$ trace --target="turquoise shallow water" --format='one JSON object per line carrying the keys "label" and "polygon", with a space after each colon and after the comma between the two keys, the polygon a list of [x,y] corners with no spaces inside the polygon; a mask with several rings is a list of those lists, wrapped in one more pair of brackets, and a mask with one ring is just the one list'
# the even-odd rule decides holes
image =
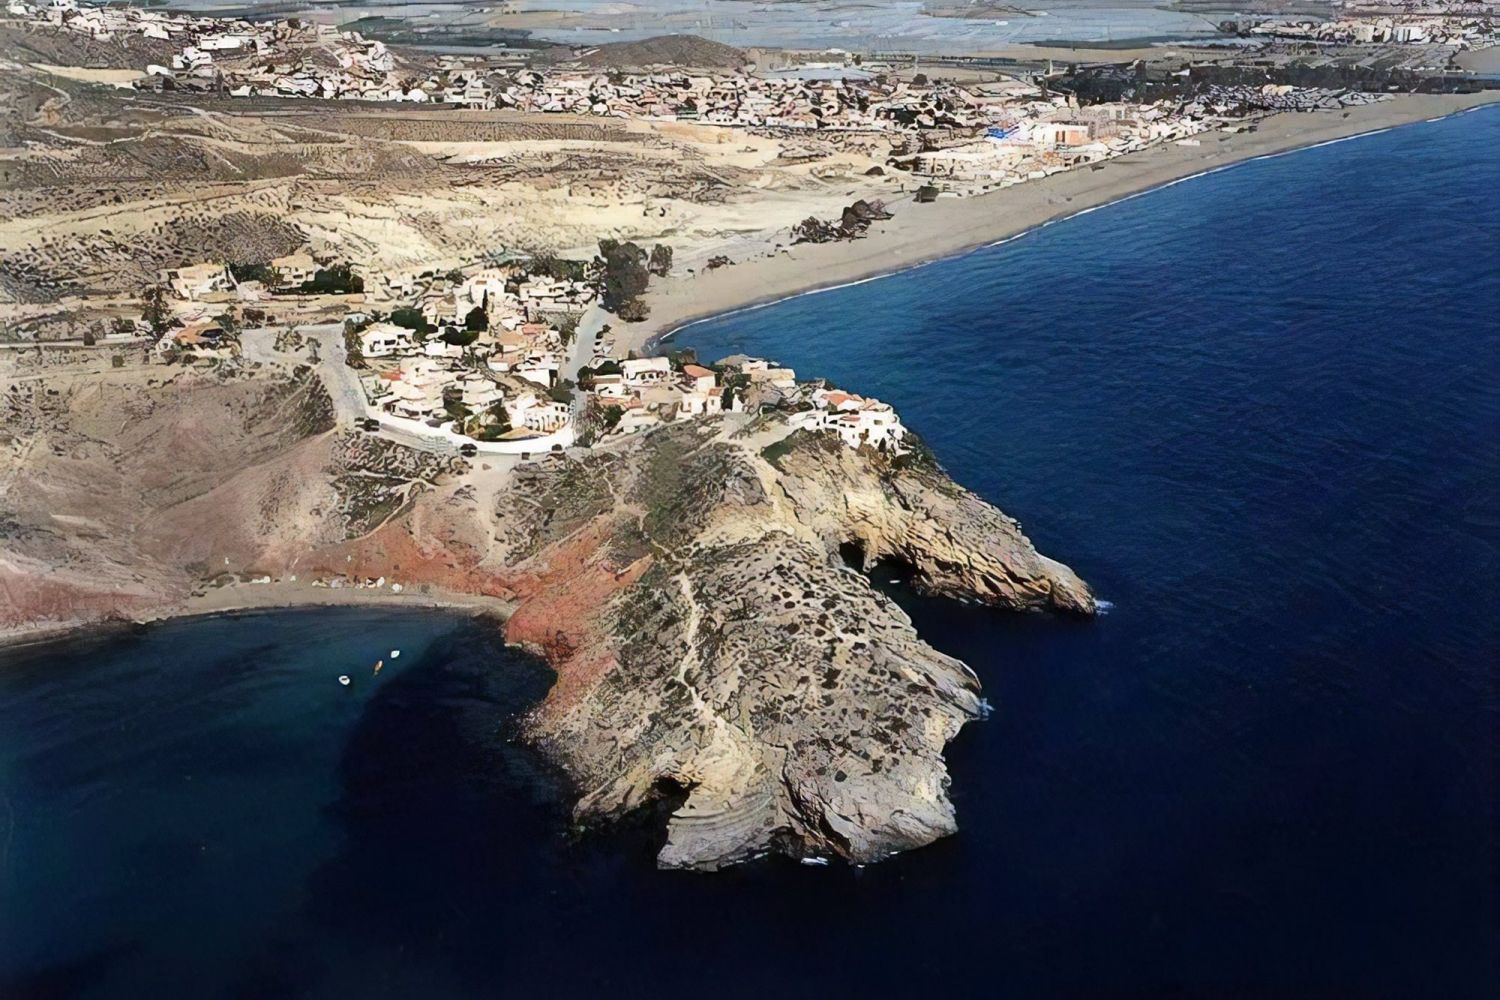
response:
{"label": "turquoise shallow water", "polygon": [[[653,870],[649,836],[569,837],[566,788],[509,736],[509,720],[546,689],[546,669],[502,649],[489,625],[434,614],[318,610],[171,623],[133,635],[0,654],[0,780],[9,824],[0,851],[0,996],[413,996],[890,994],[1492,996],[1500,989],[1496,787],[1500,787],[1500,500],[1500,112],[1491,110],[1250,164],[1153,193],[954,261],[696,326],[680,338],[706,354],[761,353],[893,402],[958,479],[1018,516],[1043,550],[1073,564],[1114,606],[1096,623],[1010,617],[901,594],[929,640],[975,666],[997,711],[950,748],[961,834],[937,846],[867,870],[761,863],[710,878]],[[346,692],[330,679],[399,646],[399,666]]]}

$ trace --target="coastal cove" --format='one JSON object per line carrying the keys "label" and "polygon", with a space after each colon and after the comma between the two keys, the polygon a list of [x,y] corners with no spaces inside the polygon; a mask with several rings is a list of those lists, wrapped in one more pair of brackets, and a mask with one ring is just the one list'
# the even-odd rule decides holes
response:
{"label": "coastal cove", "polygon": [[[1500,276],[1487,261],[1500,236],[1500,108],[1201,176],[959,259],[694,325],[676,338],[709,358],[745,350],[892,402],[959,481],[1020,518],[1041,549],[1067,560],[1115,607],[1096,623],[996,613],[910,595],[879,572],[927,640],[976,668],[995,715],[964,729],[949,751],[961,833],[931,847],[868,869],[762,861],[709,876],[653,869],[653,845],[627,831],[568,837],[569,790],[511,738],[513,720],[547,690],[548,671],[503,646],[493,623],[429,611],[321,608],[163,623],[137,634],[0,652],[0,771],[12,826],[0,875],[0,995],[53,988],[78,996],[258,995],[454,997],[599,991],[656,996],[963,990],[1036,995],[1245,992],[1489,996],[1496,988],[1495,624],[1500,408]],[[368,664],[397,646],[403,653],[373,680]],[[332,679],[359,667],[352,692]]]}

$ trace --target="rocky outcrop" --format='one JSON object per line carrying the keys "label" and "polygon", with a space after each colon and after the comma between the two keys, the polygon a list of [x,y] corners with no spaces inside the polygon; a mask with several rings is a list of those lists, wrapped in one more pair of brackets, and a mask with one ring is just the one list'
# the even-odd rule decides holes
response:
{"label": "rocky outcrop", "polygon": [[149,366],[93,370],[13,390],[0,487],[0,628],[169,613],[218,577],[399,579],[408,594],[430,587],[500,598],[514,606],[506,634],[548,657],[558,681],[527,721],[527,734],[577,782],[579,823],[606,824],[653,803],[668,811],[660,864],[709,870],[769,852],[870,862],[932,841],[957,829],[943,748],[982,709],[979,682],[965,665],[925,644],[901,609],[842,557],[853,546],[865,560],[900,559],[925,590],[1016,610],[1091,614],[1090,591],[1069,569],[1038,554],[1015,522],[957,485],[920,453],[895,460],[788,427],[783,417],[738,415],[674,424],[572,457],[523,466],[505,478],[332,425],[328,396],[310,372],[182,371]]}
{"label": "rocky outcrop", "polygon": [[[1071,570],[1038,555],[1013,521],[952,483],[933,465],[862,453],[805,433],[758,450],[727,423],[672,426],[575,465],[525,476],[498,516],[519,526],[518,544],[547,536],[522,559],[521,603],[508,634],[545,652],[559,673],[558,686],[529,722],[531,736],[579,782],[581,823],[612,820],[656,800],[674,803],[659,861],[666,866],[713,869],[770,851],[868,862],[929,842],[956,830],[942,748],[980,710],[979,683],[965,665],[923,643],[904,612],[840,559],[840,546],[857,542],[868,558],[893,557],[909,562],[921,587],[1012,608],[1092,613],[1093,598]],[[522,503],[525,496],[549,497],[543,508],[567,514],[561,525]],[[600,544],[578,546],[586,534]]]}
{"label": "rocky outcrop", "polygon": [[789,440],[793,446],[775,460],[782,473],[777,484],[796,508],[798,517],[816,528],[826,540],[857,544],[867,570],[879,559],[895,559],[911,569],[915,585],[931,593],[1016,610],[1043,610],[1085,615],[1095,613],[1094,598],[1086,585],[1066,566],[1039,554],[1021,531],[1019,523],[955,483],[920,449],[910,458],[891,463],[845,448],[835,439],[802,431]]}

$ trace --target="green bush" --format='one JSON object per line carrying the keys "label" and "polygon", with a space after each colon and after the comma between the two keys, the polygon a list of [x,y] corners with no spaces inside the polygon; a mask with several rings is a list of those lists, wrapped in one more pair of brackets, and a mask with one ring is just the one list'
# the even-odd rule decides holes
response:
{"label": "green bush", "polygon": [[426,320],[422,312],[418,309],[410,307],[395,309],[391,314],[390,321],[394,324],[421,333],[429,332],[434,329]]}
{"label": "green bush", "polygon": [[353,273],[350,264],[338,264],[317,271],[312,279],[305,281],[301,287],[302,292],[308,294],[347,294],[364,292],[364,280]]}
{"label": "green bush", "polygon": [[278,285],[280,280],[276,269],[265,263],[230,263],[229,268],[230,272],[236,282],[257,281],[271,287]]}

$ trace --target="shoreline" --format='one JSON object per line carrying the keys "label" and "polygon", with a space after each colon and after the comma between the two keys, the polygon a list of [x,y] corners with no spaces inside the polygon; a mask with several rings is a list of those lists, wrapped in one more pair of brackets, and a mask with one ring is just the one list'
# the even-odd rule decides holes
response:
{"label": "shoreline", "polygon": [[371,607],[384,606],[412,610],[426,609],[494,618],[503,627],[514,608],[498,598],[444,591],[397,594],[370,588],[330,588],[290,582],[286,583],[230,585],[137,615],[119,614],[101,618],[63,622],[38,622],[0,630],[0,650],[11,650],[67,640],[89,634],[144,627],[168,621],[255,612],[325,607]]}
{"label": "shoreline", "polygon": [[1049,225],[1170,186],[1245,163],[1381,133],[1402,126],[1443,119],[1500,102],[1500,90],[1487,90],[1472,94],[1400,95],[1384,102],[1350,109],[1346,114],[1285,112],[1259,119],[1257,132],[1203,133],[1200,146],[1159,145],[1090,167],[1081,167],[985,194],[918,205],[908,196],[887,204],[896,216],[864,239],[775,250],[775,240],[784,233],[761,234],[762,253],[711,272],[657,279],[644,294],[651,318],[640,324],[617,324],[617,352],[653,353],[684,329],[714,319],[763,308],[792,298],[868,282],[1008,242]]}

